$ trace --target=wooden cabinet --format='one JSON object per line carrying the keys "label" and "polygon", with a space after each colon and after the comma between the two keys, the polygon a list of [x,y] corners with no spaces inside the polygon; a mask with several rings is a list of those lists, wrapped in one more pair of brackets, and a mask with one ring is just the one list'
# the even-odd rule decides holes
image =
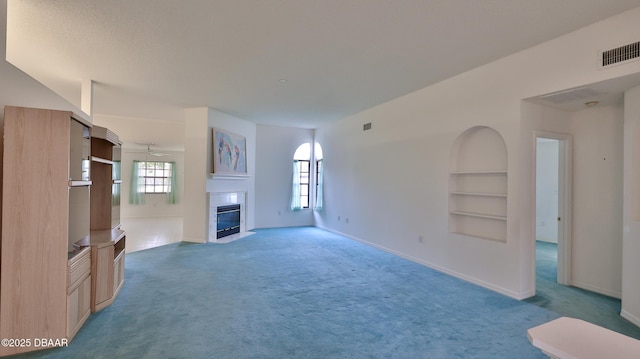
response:
{"label": "wooden cabinet", "polygon": [[120,149],[121,143],[117,135],[104,127],[94,126],[91,132],[91,170],[92,176],[91,197],[91,230],[105,230],[119,227],[120,195]]}
{"label": "wooden cabinet", "polygon": [[[89,212],[88,187],[91,183],[87,174],[88,159],[83,154],[88,150],[87,135],[90,124],[70,112],[6,106],[1,127],[3,132],[2,157],[2,210],[0,260],[0,338],[35,338],[70,339],[86,319],[86,289],[88,276],[86,271],[73,271],[74,283],[70,283],[70,267],[82,262],[86,270],[86,256],[73,244],[89,235],[88,216],[73,218],[71,214]],[[32,346],[0,346],[0,355],[8,355],[39,349]]]}
{"label": "wooden cabinet", "polygon": [[126,238],[125,232],[119,229],[114,229],[110,230],[97,230],[91,232],[90,242],[92,259],[92,272],[93,274],[91,286],[92,295],[91,302],[91,309],[93,312],[101,310],[111,304],[118,294],[124,282],[124,271],[125,249]]}
{"label": "wooden cabinet", "polygon": [[91,312],[91,267],[90,248],[84,247],[78,254],[68,261],[68,269],[67,306],[67,339],[72,339],[89,316]]}
{"label": "wooden cabinet", "polygon": [[90,243],[92,255],[92,293],[91,308],[94,312],[102,309],[111,304],[117,295],[124,282],[125,232],[120,229],[119,216],[120,166],[120,142],[118,136],[106,128],[93,126],[91,136],[91,142],[92,154],[91,169],[93,184],[91,188],[91,230]]}

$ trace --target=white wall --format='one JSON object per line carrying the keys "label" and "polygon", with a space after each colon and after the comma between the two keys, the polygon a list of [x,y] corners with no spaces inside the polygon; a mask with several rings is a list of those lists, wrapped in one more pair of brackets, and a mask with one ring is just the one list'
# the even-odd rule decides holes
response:
{"label": "white wall", "polygon": [[82,117],[88,121],[92,120],[78,108],[73,105],[12,65],[5,61],[6,55],[6,19],[7,17],[6,0],[0,0],[0,110],[0,119],[4,119],[4,106],[18,106],[71,111]]}
{"label": "white wall", "polygon": [[[208,222],[209,214],[209,192],[233,192],[240,191],[247,192],[247,206],[245,212],[245,228],[249,230],[255,227],[255,161],[256,125],[252,123],[210,108],[204,107],[187,109],[185,113],[185,162],[183,240],[193,242],[205,243],[209,237],[209,226]],[[247,169],[247,177],[226,178],[211,175],[213,171],[213,158],[212,129],[217,128],[232,132],[246,137]]]}
{"label": "white wall", "polygon": [[636,324],[640,326],[640,286],[638,282],[638,273],[640,273],[640,225],[640,85],[626,92],[625,96],[624,115],[624,177],[623,196],[624,200],[623,221],[622,296],[622,308],[621,315]]}
{"label": "white wall", "polygon": [[609,106],[592,108],[572,113],[570,117],[573,137],[573,176],[572,285],[618,298],[621,296],[622,263],[623,169],[623,108]]}
{"label": "white wall", "polygon": [[247,168],[247,177],[243,178],[227,178],[208,175],[206,185],[206,192],[238,192],[242,191],[247,192],[246,203],[247,201],[245,224],[247,230],[255,228],[256,194],[255,186],[256,176],[256,124],[227,114],[210,108],[208,112],[207,147],[206,155],[207,153],[208,174],[213,173],[213,152],[212,129],[217,128],[238,134],[246,138]]}
{"label": "white wall", "polygon": [[294,153],[298,146],[304,143],[313,143],[314,130],[304,129],[257,125],[256,160],[256,220],[255,224],[257,228],[276,227],[305,226],[314,224],[313,209],[304,209],[300,211],[293,211],[289,209],[292,179],[292,162]]}
{"label": "white wall", "polygon": [[[158,157],[148,156],[139,150],[123,149],[122,154],[122,187],[121,218],[169,217],[183,217],[183,206],[184,186],[182,185],[184,181],[184,153],[172,151],[161,151],[168,156]],[[131,177],[133,164],[133,160],[144,161],[152,161],[175,162],[177,173],[177,203],[173,204],[166,203],[166,194],[145,194],[145,204],[141,205],[133,205],[129,204],[129,200]]]}
{"label": "white wall", "polygon": [[[122,158],[122,190],[121,218],[162,217],[183,217],[184,189],[184,176],[185,172],[184,159],[184,122],[113,116],[101,114],[93,114],[94,124],[107,128],[117,134],[123,143]],[[151,194],[145,195],[145,205],[129,205],[130,184],[133,160],[143,160],[175,161],[177,168],[178,203],[168,205],[165,201],[166,196],[161,194]],[[154,144],[152,150],[168,154],[169,156],[156,157],[146,155],[146,150],[141,144]]]}
{"label": "white wall", "polygon": [[536,162],[536,240],[553,243],[557,243],[558,239],[558,224],[557,220],[558,214],[558,167],[559,163],[558,158],[559,145],[558,140],[538,139],[537,145]]}
{"label": "white wall", "polygon": [[[631,11],[521,52],[362,112],[316,130],[316,140],[323,146],[325,162],[325,211],[318,216],[317,225],[370,243],[441,270],[517,298],[524,298],[534,294],[535,279],[533,258],[535,225],[534,168],[534,130],[546,130],[547,121],[526,122],[520,100],[640,71],[640,61],[600,71],[596,65],[598,51],[636,41],[640,36],[640,8]],[[454,140],[463,130],[476,125],[491,126],[504,137],[509,155],[508,211],[507,242],[501,243],[448,233],[447,194],[448,154]],[[372,122],[373,130],[362,132],[362,124]]]}
{"label": "white wall", "polygon": [[211,147],[207,146],[210,137],[208,128],[209,108],[193,108],[185,110],[185,126],[184,130],[185,142],[185,166],[183,220],[183,241],[202,243],[206,242],[208,238],[207,179],[210,166],[207,151]]}

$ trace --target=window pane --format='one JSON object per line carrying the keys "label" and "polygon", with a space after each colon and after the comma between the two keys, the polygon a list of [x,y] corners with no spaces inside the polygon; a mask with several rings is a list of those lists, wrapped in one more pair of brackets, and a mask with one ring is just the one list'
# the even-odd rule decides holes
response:
{"label": "window pane", "polygon": [[171,175],[171,163],[158,161],[147,161],[140,163],[138,175],[140,179],[139,191],[147,193],[168,193],[171,189],[170,179]]}

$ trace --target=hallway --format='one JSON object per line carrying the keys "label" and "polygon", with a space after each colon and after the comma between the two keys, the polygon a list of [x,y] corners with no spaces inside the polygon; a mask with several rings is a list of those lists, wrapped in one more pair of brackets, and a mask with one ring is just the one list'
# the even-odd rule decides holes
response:
{"label": "hallway", "polygon": [[578,318],[627,335],[640,340],[640,328],[620,316],[621,300],[574,287],[557,284],[557,244],[536,241],[536,295],[524,301],[551,310],[564,316]]}

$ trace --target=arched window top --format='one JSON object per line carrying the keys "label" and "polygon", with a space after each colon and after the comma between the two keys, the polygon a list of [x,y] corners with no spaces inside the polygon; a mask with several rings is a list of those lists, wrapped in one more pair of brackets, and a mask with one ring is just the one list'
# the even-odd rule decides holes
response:
{"label": "arched window top", "polygon": [[322,160],[323,158],[323,154],[322,149],[320,144],[316,142],[314,148],[314,155],[316,160]]}
{"label": "arched window top", "polygon": [[297,148],[294,155],[294,160],[310,160],[311,158],[311,147],[310,143],[304,143]]}

